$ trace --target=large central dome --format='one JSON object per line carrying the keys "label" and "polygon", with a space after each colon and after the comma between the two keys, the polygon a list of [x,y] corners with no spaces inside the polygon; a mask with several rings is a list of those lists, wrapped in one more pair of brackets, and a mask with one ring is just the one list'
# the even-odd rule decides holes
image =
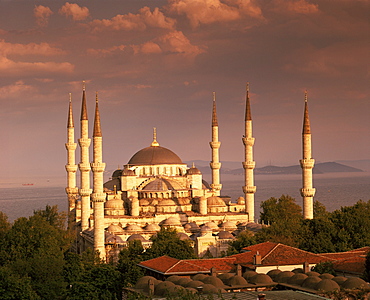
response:
{"label": "large central dome", "polygon": [[152,144],[152,146],[142,149],[132,156],[127,165],[148,165],[179,164],[183,164],[181,160],[175,153],[170,150],[166,148]]}

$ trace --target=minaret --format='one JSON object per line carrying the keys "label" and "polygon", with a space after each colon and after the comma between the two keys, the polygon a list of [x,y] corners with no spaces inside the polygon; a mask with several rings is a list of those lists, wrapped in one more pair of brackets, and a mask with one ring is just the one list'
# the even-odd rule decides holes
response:
{"label": "minaret", "polygon": [[89,160],[89,149],[91,140],[88,136],[88,117],[86,103],[86,99],[85,82],[83,88],[82,107],[81,111],[80,128],[81,132],[80,139],[78,140],[80,147],[80,162],[79,166],[81,183],[79,193],[81,197],[81,231],[85,230],[89,227],[90,209],[90,196],[92,191],[90,188],[90,169],[91,171]]}
{"label": "minaret", "polygon": [[250,105],[249,94],[249,83],[247,83],[246,90],[246,100],[245,123],[245,133],[242,139],[244,145],[245,151],[245,159],[243,165],[245,176],[245,184],[243,187],[243,191],[245,195],[245,210],[249,217],[249,222],[254,222],[254,194],[256,191],[256,186],[254,186],[254,174],[255,162],[253,159],[253,147],[255,140],[252,136],[252,122]]}
{"label": "minaret", "polygon": [[67,127],[67,143],[65,144],[67,151],[67,163],[65,167],[67,172],[67,184],[66,191],[68,198],[68,228],[74,221],[73,213],[75,209],[78,192],[78,188],[76,186],[76,176],[77,166],[75,163],[75,152],[77,145],[75,142],[74,127],[73,115],[72,108],[72,103],[71,92],[69,95],[69,109]]}
{"label": "minaret", "polygon": [[93,192],[91,198],[93,203],[94,217],[94,250],[99,251],[101,259],[105,259],[105,236],[104,229],[105,225],[104,220],[104,204],[106,196],[103,189],[103,175],[105,168],[105,163],[102,162],[102,137],[100,119],[99,109],[98,104],[98,95],[96,92],[96,102],[95,115],[93,135],[93,162],[91,163],[91,167],[93,174]]}
{"label": "minaret", "polygon": [[212,150],[212,161],[210,162],[210,166],[212,170],[212,182],[211,187],[213,192],[215,196],[219,196],[222,186],[220,183],[220,172],[221,164],[219,161],[219,150],[221,143],[218,139],[218,124],[216,108],[216,99],[215,92],[213,92],[213,101],[212,124],[212,141],[210,142],[210,146]]}
{"label": "minaret", "polygon": [[299,161],[302,169],[302,177],[303,187],[301,190],[301,195],[303,198],[303,215],[304,219],[313,219],[313,198],[315,194],[315,188],[313,188],[312,168],[313,170],[315,160],[312,158],[311,139],[311,133],[309,117],[308,111],[307,90],[305,93],[305,104],[304,115],[302,139],[303,158]]}

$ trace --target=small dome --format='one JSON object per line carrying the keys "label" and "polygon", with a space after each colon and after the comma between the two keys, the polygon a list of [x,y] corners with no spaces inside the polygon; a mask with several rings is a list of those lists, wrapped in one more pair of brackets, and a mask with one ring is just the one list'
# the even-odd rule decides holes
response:
{"label": "small dome", "polygon": [[258,274],[257,272],[253,271],[247,271],[243,273],[243,278],[244,278],[249,282],[250,279],[254,276]]}
{"label": "small dome", "polygon": [[267,272],[267,275],[271,277],[273,280],[274,282],[276,277],[276,276],[282,272],[282,271],[278,269],[273,269],[275,270],[269,270],[271,271]]}
{"label": "small dome", "polygon": [[185,233],[181,232],[177,232],[177,236],[178,236],[180,240],[188,240],[191,238]]}
{"label": "small dome", "polygon": [[160,231],[160,229],[161,229],[159,225],[153,223],[151,224],[146,225],[144,229],[147,231]]}
{"label": "small dome", "polygon": [[140,278],[139,278],[135,285],[135,289],[144,289],[148,284],[150,279],[151,280],[154,282],[155,282],[159,281],[155,278],[151,276],[144,276]]}
{"label": "small dome", "polygon": [[192,280],[191,282],[187,283],[186,287],[192,288],[196,288],[204,285],[204,283],[202,281],[198,280]]}
{"label": "small dome", "polygon": [[250,278],[249,282],[252,283],[256,284],[260,283],[264,284],[271,283],[273,282],[271,278],[268,275],[264,274],[256,274],[256,275],[251,278]]}
{"label": "small dome", "polygon": [[172,294],[174,296],[179,294],[179,292],[186,289],[183,286],[179,285],[176,285],[168,287],[166,294],[168,293],[171,297]]}
{"label": "small dome", "polygon": [[337,276],[331,279],[336,282],[340,285],[341,285],[349,278],[347,278],[343,276]]}
{"label": "small dome", "polygon": [[175,153],[168,149],[160,146],[151,146],[140,150],[132,156],[127,165],[147,165],[168,164],[183,164],[181,160]]}
{"label": "small dome", "polygon": [[131,224],[129,225],[124,229],[128,232],[134,232],[143,231],[143,229],[139,226],[136,224]]}
{"label": "small dome", "polygon": [[202,232],[200,233],[212,233],[212,229],[209,227],[204,225],[202,226],[200,231]]}
{"label": "small dome", "polygon": [[144,199],[140,199],[139,202],[140,206],[146,206],[150,205],[150,202],[148,200]]}
{"label": "small dome", "polygon": [[287,283],[288,279],[296,274],[292,273],[294,272],[288,271],[284,271],[280,273],[276,276],[276,282],[281,283]]}
{"label": "small dome", "polygon": [[213,230],[214,231],[218,231],[219,229],[216,223],[211,221],[212,222],[208,222],[203,225],[203,226],[207,226]]}
{"label": "small dome", "polygon": [[178,275],[171,275],[173,276],[169,276],[166,280],[167,281],[173,282],[173,283],[177,284],[178,280],[182,279],[184,277],[182,277]]}
{"label": "small dome", "polygon": [[322,279],[320,277],[316,276],[308,276],[303,282],[301,285],[302,287],[311,289],[315,289],[316,286],[318,282],[322,281]]}
{"label": "small dome", "polygon": [[287,282],[289,284],[300,286],[305,280],[308,276],[302,273],[296,273],[296,274],[289,278]]}
{"label": "small dome", "polygon": [[221,239],[233,239],[235,238],[230,232],[226,231],[221,231],[217,234],[220,240]]}
{"label": "small dome", "polygon": [[111,224],[107,229],[108,232],[113,234],[117,234],[124,233],[124,230],[118,225]]}
{"label": "small dome", "polygon": [[181,226],[181,222],[176,218],[174,217],[170,217],[168,218],[162,222],[162,225],[171,226]]}
{"label": "small dome", "polygon": [[335,290],[340,290],[340,288],[338,284],[334,281],[330,279],[324,279],[317,283],[317,284],[315,289],[319,291],[327,292],[331,292]]}
{"label": "small dome", "polygon": [[104,203],[104,208],[107,209],[123,209],[123,200],[116,198],[112,198]]}
{"label": "small dome", "polygon": [[331,274],[327,273],[324,273],[318,276],[322,279],[331,279],[335,277]]}
{"label": "small dome", "polygon": [[243,197],[239,197],[237,200],[237,204],[241,205],[244,204],[245,204],[245,199]]}
{"label": "small dome", "polygon": [[192,233],[201,231],[200,230],[200,229],[198,225],[194,222],[189,222],[191,223],[186,223],[184,226],[184,230],[187,232],[191,231],[190,232]]}
{"label": "small dome", "polygon": [[189,278],[185,277],[184,277],[180,279],[175,283],[178,285],[180,285],[184,287],[187,287],[187,284],[191,282],[193,282],[193,280]]}
{"label": "small dome", "polygon": [[122,176],[136,176],[135,171],[127,168],[125,168],[122,172]]}
{"label": "small dome", "polygon": [[342,283],[342,288],[347,289],[355,289],[367,287],[368,288],[369,286],[365,281],[360,278],[356,277],[350,277],[352,278],[348,278],[345,282]]}
{"label": "small dome", "polygon": [[123,243],[123,241],[121,237],[115,235],[111,235],[107,237],[106,236],[105,242],[109,244],[114,244],[119,243],[119,244]]}
{"label": "small dome", "polygon": [[114,179],[119,178],[122,174],[122,170],[120,169],[118,169],[114,171],[112,175],[112,179]]}
{"label": "small dome", "polygon": [[173,200],[169,199],[166,199],[159,201],[160,202],[156,205],[161,206],[176,206],[176,204]]}
{"label": "small dome", "polygon": [[232,277],[228,280],[228,285],[233,286],[238,286],[242,285],[240,286],[246,285],[248,284],[247,280],[244,277],[236,275]]}
{"label": "small dome", "polygon": [[170,287],[176,285],[173,282],[169,281],[162,281],[156,286],[155,287],[155,294],[159,296],[164,296],[168,289]]}
{"label": "small dome", "polygon": [[207,206],[223,206],[223,207],[227,205],[225,203],[220,197],[214,196],[212,196],[207,198]]}
{"label": "small dome", "polygon": [[187,170],[187,175],[197,175],[202,174],[200,170],[199,169],[195,167],[192,167]]}
{"label": "small dome", "polygon": [[225,283],[223,284],[228,284],[228,280],[232,277],[235,276],[231,273],[223,273],[217,276],[217,277],[223,281]]}
{"label": "small dome", "polygon": [[201,274],[197,274],[195,275],[191,278],[195,281],[201,281],[206,277],[209,275]]}
{"label": "small dome", "polygon": [[215,285],[209,284],[203,284],[203,288],[202,293],[205,294],[213,294],[224,293],[226,292],[223,288],[214,286]]}
{"label": "small dome", "polygon": [[206,284],[212,284],[213,286],[223,288],[224,286],[224,282],[223,284],[222,280],[217,277],[213,276],[209,276],[205,277],[202,281]]}
{"label": "small dome", "polygon": [[227,221],[223,223],[218,226],[224,230],[233,230],[237,229],[237,227],[234,222],[228,221]]}
{"label": "small dome", "polygon": [[310,271],[304,274],[308,275],[306,276],[320,276],[320,273],[314,271]]}
{"label": "small dome", "polygon": [[131,236],[127,238],[127,241],[131,241],[138,240],[142,242],[147,240],[141,235],[139,234],[132,234]]}

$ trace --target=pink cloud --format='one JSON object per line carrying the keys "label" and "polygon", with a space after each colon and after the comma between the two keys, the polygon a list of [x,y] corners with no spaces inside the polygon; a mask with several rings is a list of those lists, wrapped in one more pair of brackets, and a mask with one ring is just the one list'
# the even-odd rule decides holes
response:
{"label": "pink cloud", "polygon": [[114,46],[109,48],[101,49],[92,49],[94,48],[87,49],[87,53],[94,56],[102,56],[113,55],[113,54],[121,52],[125,50],[127,46],[123,45],[118,45],[120,46]]}
{"label": "pink cloud", "polygon": [[0,55],[0,75],[7,76],[30,76],[28,75],[34,76],[42,74],[61,73],[72,73],[74,69],[74,65],[70,63],[66,62],[59,63],[53,62],[17,62],[10,60],[4,56],[2,58]]}
{"label": "pink cloud", "polygon": [[53,13],[49,7],[41,6],[43,5],[39,5],[34,7],[34,17],[35,15],[37,25],[41,27],[44,27],[48,25],[49,18]]}
{"label": "pink cloud", "polygon": [[34,43],[24,44],[16,44],[5,42],[5,39],[0,39],[0,54],[5,56],[12,55],[36,55],[51,56],[65,54],[65,51],[51,46],[47,43],[42,43],[38,44]]}
{"label": "pink cloud", "polygon": [[24,93],[32,93],[36,92],[36,89],[30,85],[27,85],[21,80],[18,81],[10,85],[0,87],[0,99],[3,99],[16,98],[23,94]]}
{"label": "pink cloud", "polygon": [[175,20],[171,18],[166,17],[158,8],[154,8],[152,13],[149,7],[144,7],[140,9],[138,14],[134,14],[130,13],[125,15],[117,15],[111,19],[95,20],[90,23],[92,30],[96,32],[106,30],[125,30],[129,31],[134,30],[142,31],[148,28],[154,28],[173,29],[175,24]]}
{"label": "pink cloud", "polygon": [[145,54],[158,54],[162,53],[162,50],[158,44],[154,42],[150,41],[140,45],[131,45],[134,51],[134,54],[142,53]]}
{"label": "pink cloud", "polygon": [[169,12],[184,15],[188,18],[192,27],[197,27],[202,24],[221,23],[234,21],[242,19],[246,15],[255,18],[263,18],[261,9],[251,0],[227,0],[222,2],[219,0],[171,0],[167,8]]}
{"label": "pink cloud", "polygon": [[87,19],[90,15],[89,9],[86,7],[82,7],[77,4],[73,3],[66,2],[60,9],[58,13],[67,17],[71,17],[74,21],[81,21]]}
{"label": "pink cloud", "polygon": [[319,12],[318,6],[319,5],[310,3],[305,0],[274,0],[275,11],[278,11],[284,13],[293,13],[306,14],[310,14]]}

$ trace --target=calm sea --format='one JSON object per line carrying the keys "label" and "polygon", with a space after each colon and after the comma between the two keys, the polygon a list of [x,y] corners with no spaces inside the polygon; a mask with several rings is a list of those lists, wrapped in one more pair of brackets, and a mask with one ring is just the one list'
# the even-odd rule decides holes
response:
{"label": "calm sea", "polygon": [[[316,189],[316,194],[315,199],[319,201],[325,205],[328,211],[333,211],[343,206],[351,206],[360,199],[365,201],[370,200],[370,172],[364,172],[360,173],[340,173],[320,174],[314,175],[314,186]],[[8,215],[10,222],[20,217],[27,217],[33,214],[33,210],[44,209],[46,205],[58,205],[60,211],[67,211],[67,197],[65,193],[64,187],[32,186],[20,186],[15,187],[0,188],[0,210]],[[261,202],[271,197],[279,197],[283,194],[287,194],[295,198],[297,203],[301,205],[301,197],[299,191],[301,184],[301,175],[259,175],[255,177],[255,184],[257,187],[257,191],[255,195],[255,208],[258,213]],[[234,200],[242,195],[243,176],[223,175],[221,178],[223,186],[222,194],[230,196]]]}

